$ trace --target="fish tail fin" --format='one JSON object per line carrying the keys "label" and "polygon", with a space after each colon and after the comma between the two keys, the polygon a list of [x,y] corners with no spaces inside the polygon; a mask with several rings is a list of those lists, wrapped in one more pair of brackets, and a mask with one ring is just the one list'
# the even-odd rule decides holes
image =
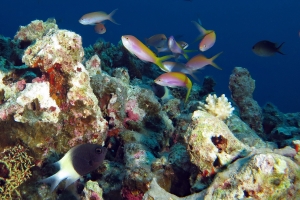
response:
{"label": "fish tail fin", "polygon": [[195,21],[191,21],[196,27],[201,34],[201,35],[205,35],[207,32],[207,30],[203,28],[200,24]]}
{"label": "fish tail fin", "polygon": [[223,53],[224,52],[221,52],[217,54],[211,58],[210,57],[211,63],[211,65],[216,68],[220,70],[222,70],[222,68],[221,68],[215,63],[214,62],[214,61],[219,55]]}
{"label": "fish tail fin", "polygon": [[47,184],[50,184],[51,186],[50,191],[53,192],[54,190],[63,179],[60,179],[59,176],[59,172],[47,178],[40,181],[39,182]]}
{"label": "fish tail fin", "polygon": [[195,71],[189,69],[188,72],[189,70],[189,75],[191,75],[193,79],[194,79],[198,82],[200,82],[200,81],[195,75]]}
{"label": "fish tail fin", "polygon": [[186,104],[188,99],[188,98],[190,95],[192,87],[192,83],[190,79],[187,77],[187,81],[186,86],[188,90],[186,95],[185,102]]}
{"label": "fish tail fin", "polygon": [[118,9],[116,9],[112,11],[108,16],[108,20],[109,20],[114,23],[118,25],[121,25],[115,21],[112,17]]}
{"label": "fish tail fin", "polygon": [[167,56],[157,57],[155,64],[158,66],[160,66],[158,67],[164,71],[169,71],[166,69],[165,68],[162,62],[171,58],[174,58],[174,55],[165,55]]}
{"label": "fish tail fin", "polygon": [[277,48],[277,52],[280,54],[285,55],[287,54],[282,53],[280,50],[280,49],[283,45],[285,42],[282,42]]}

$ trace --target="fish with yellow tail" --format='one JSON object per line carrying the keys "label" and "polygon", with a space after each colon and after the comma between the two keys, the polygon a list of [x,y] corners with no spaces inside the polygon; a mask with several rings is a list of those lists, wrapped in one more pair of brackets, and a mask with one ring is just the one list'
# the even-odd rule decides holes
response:
{"label": "fish with yellow tail", "polygon": [[199,82],[200,82],[199,80],[194,74],[195,71],[194,71],[187,67],[184,63],[168,61],[164,61],[166,62],[163,62],[164,67],[168,70],[165,72],[180,72],[182,73],[191,75],[193,78]]}
{"label": "fish with yellow tail", "polygon": [[115,13],[118,10],[116,9],[109,14],[106,13],[101,11],[97,12],[94,12],[88,13],[84,15],[79,19],[79,23],[83,24],[84,25],[94,25],[98,23],[100,23],[106,20],[108,20],[118,25],[119,25],[112,17]]}
{"label": "fish with yellow tail", "polygon": [[221,52],[216,55],[210,58],[206,58],[205,56],[201,54],[197,55],[192,58],[185,64],[187,68],[193,71],[200,69],[203,69],[205,66],[210,65],[211,65],[216,68],[220,70],[223,70],[213,61],[223,52]]}
{"label": "fish with yellow tail", "polygon": [[157,84],[162,86],[173,87],[186,87],[188,90],[185,99],[185,103],[186,103],[190,94],[192,87],[192,83],[190,79],[184,74],[180,72],[169,72],[161,75],[153,81]]}
{"label": "fish with yellow tail", "polygon": [[200,36],[195,40],[201,40],[201,42],[199,44],[199,50],[203,52],[208,50],[209,49],[215,44],[216,40],[216,34],[214,30],[207,30],[204,28],[203,28],[201,24],[194,21],[191,22],[194,23],[197,29],[199,30],[200,34]]}
{"label": "fish with yellow tail", "polygon": [[135,37],[131,35],[125,35],[121,37],[122,42],[125,48],[132,54],[139,58],[140,60],[153,63],[157,65],[161,69],[164,71],[166,71],[162,62],[169,59],[175,57],[172,55],[167,55],[162,57],[158,57],[145,45],[139,40]]}
{"label": "fish with yellow tail", "polygon": [[55,174],[45,179],[41,180],[42,183],[46,183],[51,184],[51,191],[53,191],[62,180],[66,179],[66,183],[65,188],[66,188],[82,176],[87,174],[96,169],[101,165],[105,157],[107,150],[106,148],[100,145],[94,144],[82,144],[76,146],[72,148],[66,153],[64,157],[54,164],[61,169]]}

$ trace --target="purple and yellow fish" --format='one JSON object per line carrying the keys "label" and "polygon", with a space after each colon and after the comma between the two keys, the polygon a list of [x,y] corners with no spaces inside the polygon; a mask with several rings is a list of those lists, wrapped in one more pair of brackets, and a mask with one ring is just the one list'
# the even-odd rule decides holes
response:
{"label": "purple and yellow fish", "polygon": [[186,87],[188,90],[186,95],[185,102],[186,103],[190,94],[192,86],[192,83],[190,79],[184,74],[180,72],[169,72],[161,75],[153,81],[157,84],[162,86],[173,87]]}
{"label": "purple and yellow fish", "polygon": [[203,55],[201,54],[197,55],[192,58],[184,65],[188,66],[186,67],[193,71],[204,68],[205,66],[210,65],[211,65],[216,68],[220,70],[222,70],[218,65],[213,62],[222,52],[219,53],[211,58],[207,58]]}
{"label": "purple and yellow fish", "polygon": [[215,31],[211,30],[207,30],[202,27],[201,24],[198,23],[194,21],[191,22],[194,23],[197,29],[199,30],[200,34],[200,36],[195,40],[201,40],[200,44],[199,42],[199,50],[203,52],[208,50],[209,49],[215,44],[216,40],[216,35]]}
{"label": "purple and yellow fish", "polygon": [[138,57],[140,60],[153,63],[157,65],[159,67],[164,71],[166,71],[162,62],[169,59],[175,57],[172,55],[167,55],[162,57],[158,57],[145,45],[139,40],[135,37],[131,35],[125,35],[121,37],[124,47],[132,54]]}

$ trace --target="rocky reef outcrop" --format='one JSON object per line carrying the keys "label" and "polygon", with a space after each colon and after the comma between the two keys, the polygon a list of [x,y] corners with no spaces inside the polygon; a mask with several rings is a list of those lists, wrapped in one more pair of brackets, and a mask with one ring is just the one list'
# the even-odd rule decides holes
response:
{"label": "rocky reef outcrop", "polygon": [[[266,105],[262,111],[253,98],[254,82],[246,68],[236,68],[230,79],[230,87],[233,99],[239,107],[234,108],[224,95],[215,95],[213,88],[215,83],[211,77],[206,77],[202,86],[194,84],[188,104],[183,103],[185,92],[181,89],[161,90],[173,94],[164,99],[156,96],[152,86],[154,77],[160,73],[158,66],[143,62],[132,56],[119,43],[117,46],[99,39],[94,46],[83,49],[80,35],[70,31],[58,29],[53,19],[46,22],[37,20],[19,30],[14,39],[15,44],[28,44],[18,55],[22,53],[21,70],[12,59],[19,59],[11,56],[0,57],[5,61],[0,63],[0,196],[5,198],[44,199],[121,199],[129,200],[152,199],[280,199],[287,198],[296,199],[300,197],[300,144],[297,131],[299,127],[296,114],[283,114],[277,111],[274,106]],[[108,150],[105,160],[98,169],[82,177],[67,189],[61,184],[52,193],[47,185],[38,181],[54,173],[54,169],[50,166],[72,147],[83,143],[92,143],[103,144]],[[288,123],[290,132],[281,131]],[[240,112],[234,115],[233,110],[239,108]]]}

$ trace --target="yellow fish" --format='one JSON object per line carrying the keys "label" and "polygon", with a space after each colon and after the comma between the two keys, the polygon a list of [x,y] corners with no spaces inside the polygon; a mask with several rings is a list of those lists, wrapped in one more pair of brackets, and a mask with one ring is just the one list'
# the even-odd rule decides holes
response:
{"label": "yellow fish", "polygon": [[175,87],[186,87],[188,90],[186,95],[185,102],[186,103],[190,94],[192,87],[192,83],[190,79],[184,74],[180,72],[169,72],[161,75],[153,81],[157,84],[162,86]]}
{"label": "yellow fish", "polygon": [[166,60],[174,57],[173,55],[169,55],[161,57],[157,57],[150,49],[139,40],[135,37],[131,35],[125,35],[121,37],[123,45],[130,53],[138,57],[140,60],[153,63],[157,65],[159,67],[164,71],[166,71],[166,70],[162,62]]}

